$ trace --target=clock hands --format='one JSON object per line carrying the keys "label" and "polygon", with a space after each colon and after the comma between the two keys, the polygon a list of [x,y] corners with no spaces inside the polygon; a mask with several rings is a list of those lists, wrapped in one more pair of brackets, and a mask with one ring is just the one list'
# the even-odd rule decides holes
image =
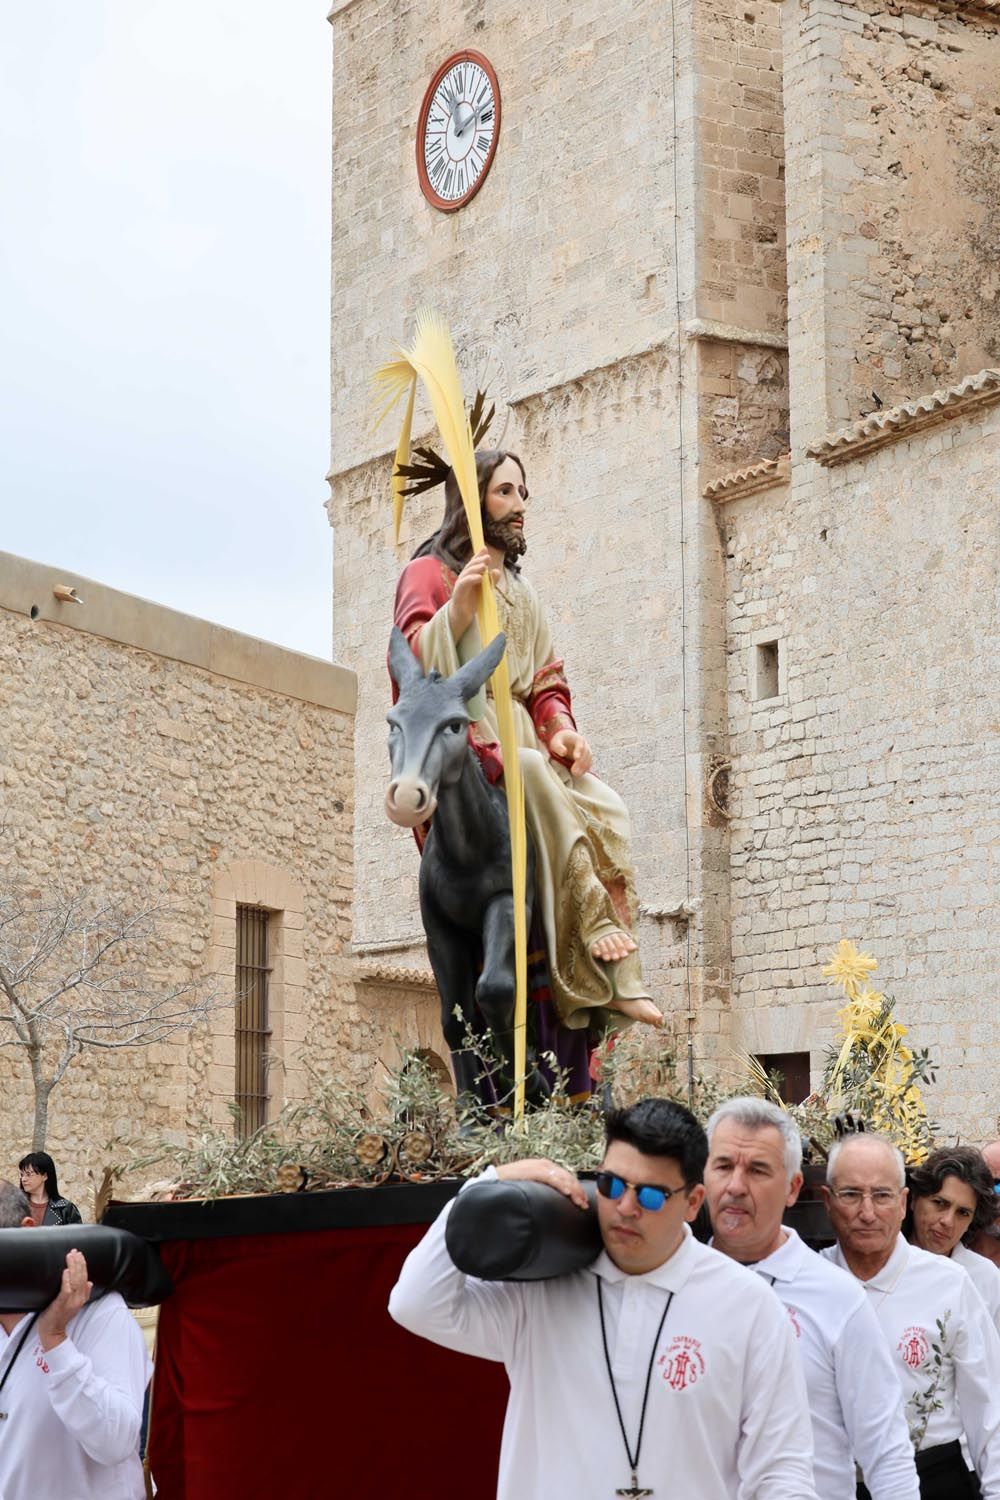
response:
{"label": "clock hands", "polygon": [[461,137],[470,127],[478,127],[487,113],[492,114],[492,103],[488,101],[477,109],[471,107],[473,112],[461,127],[456,128],[456,137]]}

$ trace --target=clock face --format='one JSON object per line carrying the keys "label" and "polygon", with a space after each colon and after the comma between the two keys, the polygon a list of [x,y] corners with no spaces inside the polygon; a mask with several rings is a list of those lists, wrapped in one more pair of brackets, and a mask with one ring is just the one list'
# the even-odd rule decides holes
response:
{"label": "clock face", "polygon": [[495,153],[500,127],[500,94],[495,72],[484,55],[466,50],[449,58],[436,72],[426,92],[421,109],[417,134],[417,165],[421,189],[431,205],[445,212],[455,211],[471,199],[485,180]]}

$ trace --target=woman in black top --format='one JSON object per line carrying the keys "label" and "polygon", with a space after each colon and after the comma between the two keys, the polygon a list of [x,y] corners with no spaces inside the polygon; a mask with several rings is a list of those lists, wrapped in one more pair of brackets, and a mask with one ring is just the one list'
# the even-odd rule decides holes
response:
{"label": "woman in black top", "polygon": [[62,1225],[83,1222],[77,1206],[59,1195],[55,1165],[50,1155],[44,1152],[31,1152],[21,1159],[19,1166],[21,1188],[29,1198],[32,1215],[36,1224],[45,1226]]}

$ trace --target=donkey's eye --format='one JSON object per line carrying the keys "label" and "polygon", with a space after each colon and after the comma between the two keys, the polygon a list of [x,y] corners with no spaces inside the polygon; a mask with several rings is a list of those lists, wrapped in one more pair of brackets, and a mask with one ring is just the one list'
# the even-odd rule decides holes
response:
{"label": "donkey's eye", "polygon": [[466,729],[466,725],[465,721],[456,719],[450,722],[447,726],[449,732],[453,734],[463,734]]}

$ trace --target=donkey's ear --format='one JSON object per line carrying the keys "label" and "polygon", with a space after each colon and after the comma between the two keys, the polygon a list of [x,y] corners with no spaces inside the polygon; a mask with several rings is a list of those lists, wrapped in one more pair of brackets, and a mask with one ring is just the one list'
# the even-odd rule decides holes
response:
{"label": "donkey's ear", "polygon": [[388,651],[388,661],[391,675],[401,693],[424,676],[419,660],[412,650],[405,636],[398,627],[394,626],[391,633]]}
{"label": "donkey's ear", "polygon": [[459,691],[464,702],[468,702],[494,672],[504,653],[506,642],[505,636],[501,631],[490,644],[452,675],[450,681]]}

